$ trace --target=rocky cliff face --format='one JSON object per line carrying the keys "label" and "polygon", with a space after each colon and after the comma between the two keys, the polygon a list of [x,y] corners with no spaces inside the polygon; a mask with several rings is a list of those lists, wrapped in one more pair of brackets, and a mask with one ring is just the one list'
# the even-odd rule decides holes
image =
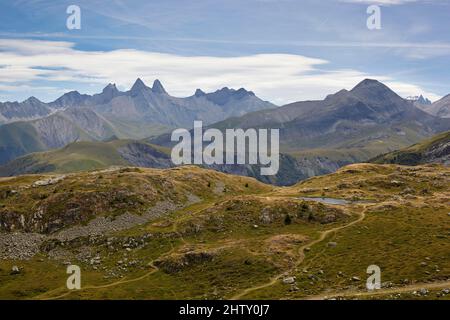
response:
{"label": "rocky cliff face", "polygon": [[249,112],[276,107],[272,104],[261,100],[252,93],[242,89],[236,90],[225,88],[212,93],[207,94],[198,89],[193,96],[185,98],[177,98],[169,95],[159,80],[155,80],[151,88],[146,86],[142,80],[138,79],[129,91],[121,93],[110,88],[109,92],[113,91],[110,101],[104,100],[104,103],[99,103],[98,99],[87,100],[84,105],[91,105],[98,113],[130,120],[143,120],[172,127],[176,127],[191,128],[195,120],[201,120],[208,124],[226,119],[231,116],[239,116]]}

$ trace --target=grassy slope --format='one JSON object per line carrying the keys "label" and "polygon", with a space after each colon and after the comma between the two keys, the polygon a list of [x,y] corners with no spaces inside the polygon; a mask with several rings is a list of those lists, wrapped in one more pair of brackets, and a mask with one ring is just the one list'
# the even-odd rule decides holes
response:
{"label": "grassy slope", "polygon": [[46,150],[45,144],[39,140],[37,132],[31,124],[26,122],[18,122],[11,124],[6,124],[0,127],[0,163],[7,161],[21,155],[21,154],[41,151]]}
{"label": "grassy slope", "polygon": [[156,136],[165,133],[171,129],[162,125],[154,124],[150,124],[142,122],[134,121],[126,121],[112,117],[105,116],[109,123],[114,127],[114,131],[118,138],[123,139],[142,139]]}
{"label": "grassy slope", "polygon": [[[31,154],[17,159],[6,165],[0,168],[0,175],[7,176],[20,172],[26,169],[26,172],[36,173],[49,172],[64,173],[100,169],[112,166],[126,166],[131,164],[122,158],[118,151],[118,149],[127,145],[132,140],[114,140],[109,142],[80,142],[72,143],[63,148],[52,151]],[[149,145],[153,148],[161,152],[168,152],[165,148],[157,146]]]}
{"label": "grassy slope", "polygon": [[[61,261],[43,260],[0,262],[0,298],[49,298],[61,296],[65,298],[142,298],[147,299],[208,298],[300,298],[338,294],[344,291],[364,292],[365,271],[370,264],[378,264],[382,269],[382,280],[385,286],[401,287],[415,283],[444,281],[450,279],[449,206],[444,200],[449,197],[448,182],[450,170],[442,166],[408,167],[363,164],[346,167],[331,175],[311,179],[289,188],[272,188],[247,178],[225,175],[212,171],[189,167],[167,170],[155,170],[145,169],[73,175],[56,186],[34,189],[20,189],[40,177],[26,176],[0,181],[0,189],[13,187],[20,190],[24,208],[15,208],[29,213],[27,206],[35,207],[40,201],[39,193],[56,194],[44,201],[61,201],[57,196],[68,188],[76,191],[69,202],[80,201],[92,190],[108,190],[115,188],[132,191],[142,200],[143,205],[127,209],[139,212],[144,209],[151,194],[178,199],[187,191],[200,197],[202,201],[141,226],[116,233],[116,238],[137,237],[146,233],[156,235],[145,246],[127,252],[124,248],[112,252],[101,246],[94,249],[102,256],[103,266],[107,269],[117,268],[117,260],[135,259],[144,263],[119,273],[125,278],[103,278],[105,271],[77,261],[82,266],[84,291],[68,293],[65,288],[65,267]],[[313,202],[298,200],[298,196],[325,196],[350,199],[365,199],[371,202],[342,206],[320,205]],[[212,260],[179,265],[187,252],[213,253]],[[280,274],[297,276],[298,291],[292,291],[290,285],[282,284]],[[345,227],[329,234],[307,251],[302,250],[325,231]],[[25,270],[18,276],[9,275],[8,271],[13,264],[18,264]],[[339,217],[335,222],[327,224],[319,223],[320,219],[332,213]],[[6,208],[20,206],[13,198],[2,201]],[[261,221],[262,212],[268,212],[273,221],[266,224]],[[332,248],[325,245],[330,241],[337,241],[337,246]],[[74,254],[79,249],[75,246],[66,250]],[[291,223],[286,225],[285,216],[291,216]],[[402,297],[419,298],[406,292]],[[159,181],[164,181],[174,186],[162,186]],[[361,277],[362,281],[350,280],[355,276]],[[365,219],[357,220],[364,211]],[[151,192],[152,187],[159,191]]]}
{"label": "grassy slope", "polygon": [[[33,123],[41,120],[36,120],[29,122],[16,122],[7,124],[0,126],[0,164],[4,164],[23,155],[25,155],[36,152],[45,151],[49,149],[49,148],[42,139],[41,141],[40,135],[33,125]],[[95,139],[79,127],[75,125],[75,129],[81,141],[94,141]],[[54,114],[49,117],[57,117],[65,119],[64,121],[70,121],[60,114]],[[111,135],[115,132],[111,126],[108,127]]]}
{"label": "grassy slope", "polygon": [[379,163],[395,163],[407,165],[415,165],[423,163],[423,157],[424,153],[436,146],[450,141],[450,132],[445,132],[430,138],[406,148],[376,157],[370,162]]}

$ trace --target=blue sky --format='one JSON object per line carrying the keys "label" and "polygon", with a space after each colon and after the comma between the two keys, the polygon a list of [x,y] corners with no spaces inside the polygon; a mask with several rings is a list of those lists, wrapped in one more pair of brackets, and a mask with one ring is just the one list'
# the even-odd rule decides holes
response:
{"label": "blue sky", "polygon": [[[150,84],[156,77],[162,81],[168,92],[176,96],[189,96],[198,88],[209,91],[225,86],[251,90],[264,99],[280,104],[307,99],[322,99],[328,94],[344,88],[349,89],[366,77],[379,79],[389,85],[403,96],[424,94],[434,100],[450,92],[450,0],[382,0],[376,1],[354,0],[157,0],[89,0],[52,1],[42,0],[5,0],[0,3],[0,101],[25,99],[32,95],[44,101],[52,100],[69,90],[77,90],[83,93],[98,93],[108,82],[114,82],[123,90],[128,89],[138,76]],[[382,30],[367,30],[367,7],[373,3],[381,6]],[[67,30],[66,25],[66,8],[73,3],[81,8],[81,30]]]}

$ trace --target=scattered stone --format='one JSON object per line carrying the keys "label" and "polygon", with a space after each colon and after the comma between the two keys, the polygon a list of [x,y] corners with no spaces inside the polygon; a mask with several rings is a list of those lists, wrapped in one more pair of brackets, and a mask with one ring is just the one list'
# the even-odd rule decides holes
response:
{"label": "scattered stone", "polygon": [[23,260],[29,260],[36,254],[40,251],[40,246],[44,240],[45,236],[39,234],[33,233],[0,233],[0,259]]}
{"label": "scattered stone", "polygon": [[354,281],[360,281],[362,280],[358,277],[354,276],[354,278],[353,276],[351,280]]}
{"label": "scattered stone", "polygon": [[403,183],[397,180],[393,180],[390,182],[391,186],[398,187],[402,186],[403,184]]}
{"label": "scattered stone", "polygon": [[20,270],[18,266],[13,266],[11,270],[11,273],[9,274],[14,275],[20,274]]}
{"label": "scattered stone", "polygon": [[62,175],[63,176],[59,176],[47,179],[41,180],[39,180],[33,183],[33,187],[39,187],[53,185],[65,179],[66,176]]}
{"label": "scattered stone", "polygon": [[299,289],[297,285],[296,284],[292,284],[290,288],[290,291],[293,292],[299,291]]}
{"label": "scattered stone", "polygon": [[259,220],[260,218],[261,223],[266,224],[271,224],[273,222],[273,218],[271,212],[270,213],[270,208],[265,208],[262,210]]}
{"label": "scattered stone", "polygon": [[295,282],[295,277],[287,277],[283,279],[283,283],[286,284],[294,284]]}
{"label": "scattered stone", "polygon": [[328,242],[327,246],[330,247],[336,247],[337,245],[337,243],[335,242]]}
{"label": "scattered stone", "polygon": [[423,288],[419,290],[419,294],[423,296],[429,295],[428,294],[429,292],[430,291],[424,288]]}

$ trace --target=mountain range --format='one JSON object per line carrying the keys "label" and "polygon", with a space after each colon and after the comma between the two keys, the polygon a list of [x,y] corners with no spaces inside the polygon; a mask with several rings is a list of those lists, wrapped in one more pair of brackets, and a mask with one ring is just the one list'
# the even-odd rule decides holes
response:
{"label": "mountain range", "polygon": [[[375,80],[366,79],[350,90],[342,90],[327,97],[323,100],[299,102],[276,108],[270,104],[262,111],[249,112],[253,107],[264,108],[265,103],[243,88],[236,91],[227,88],[208,94],[200,90],[184,101],[210,102],[229,113],[223,117],[243,113],[209,125],[209,127],[224,130],[228,128],[280,128],[280,142],[281,146],[280,169],[276,176],[260,176],[258,165],[214,165],[209,167],[222,172],[254,177],[264,182],[280,185],[290,185],[307,178],[332,172],[347,164],[366,161],[381,154],[409,146],[437,133],[450,130],[450,119],[434,116],[418,108],[415,101],[403,99],[385,85]],[[140,110],[141,117],[153,113],[157,106],[163,108],[162,104],[151,103],[147,108],[135,108],[142,102],[158,98],[173,101],[181,99],[169,97],[159,81],[155,81],[152,88],[147,88],[139,78],[129,92],[120,93],[114,85],[108,85],[101,94],[91,96],[70,92],[47,106],[52,110],[57,110],[48,116],[31,121],[17,122],[0,126],[0,153],[3,163],[24,155],[16,160],[0,168],[0,175],[7,176],[26,173],[65,172],[104,168],[110,166],[138,166],[164,168],[171,166],[169,155],[172,144],[169,133],[143,139],[142,128],[130,124],[139,123],[145,127],[146,123],[125,114],[120,117],[117,99],[134,99],[138,102],[122,104],[123,109]],[[30,152],[61,148],[55,151],[26,155]],[[188,110],[202,110],[204,103]],[[159,129],[165,125],[158,123]],[[145,134],[151,136],[150,130]]]}
{"label": "mountain range", "polygon": [[418,107],[427,112],[433,115],[443,118],[450,118],[450,95],[448,95],[437,101],[432,104],[427,104],[419,103]]}
{"label": "mountain range", "polygon": [[418,96],[411,96],[406,98],[406,100],[410,101],[416,104],[416,106],[424,105],[424,106],[433,104],[432,103],[430,100],[422,95]]}
{"label": "mountain range", "polygon": [[[280,128],[280,149],[282,153],[280,171],[277,177],[267,178],[255,176],[254,169],[247,166],[236,168],[228,166],[218,166],[221,171],[252,176],[265,182],[269,179],[274,180],[276,184],[291,184],[303,179],[332,172],[347,164],[366,161],[378,155],[409,146],[435,134],[450,129],[450,119],[434,116],[416,107],[415,103],[402,98],[385,85],[376,80],[366,79],[350,90],[342,90],[323,99],[325,100],[297,102],[275,109],[264,110],[228,119],[210,126],[222,130],[229,128]],[[166,134],[148,140],[153,144],[171,147],[170,136]]]}
{"label": "mountain range", "polygon": [[191,97],[181,98],[170,96],[159,81],[155,80],[152,87],[147,87],[141,79],[137,79],[130,91],[120,92],[114,84],[107,85],[100,94],[87,95],[74,91],[65,94],[53,102],[44,103],[33,97],[23,102],[9,102],[0,104],[0,121],[5,122],[0,127],[0,165],[28,153],[60,148],[77,141],[102,141],[114,139],[141,139],[160,134],[174,128],[191,128],[195,120],[202,120],[206,125],[235,116],[240,116],[249,112],[276,107],[275,105],[260,99],[252,92],[242,88],[238,90],[224,88],[212,93],[205,93],[199,89]]}
{"label": "mountain range", "polygon": [[365,79],[350,91],[342,90],[319,101],[298,102],[275,109],[251,113],[241,117],[228,119],[213,125],[218,128],[280,128],[281,149],[286,152],[295,152],[308,149],[327,148],[344,150],[353,148],[366,149],[372,148],[387,149],[405,143],[409,144],[413,141],[449,129],[450,120],[437,117],[429,114],[414,106],[414,104],[402,98],[393,91],[383,84],[375,80]]}

